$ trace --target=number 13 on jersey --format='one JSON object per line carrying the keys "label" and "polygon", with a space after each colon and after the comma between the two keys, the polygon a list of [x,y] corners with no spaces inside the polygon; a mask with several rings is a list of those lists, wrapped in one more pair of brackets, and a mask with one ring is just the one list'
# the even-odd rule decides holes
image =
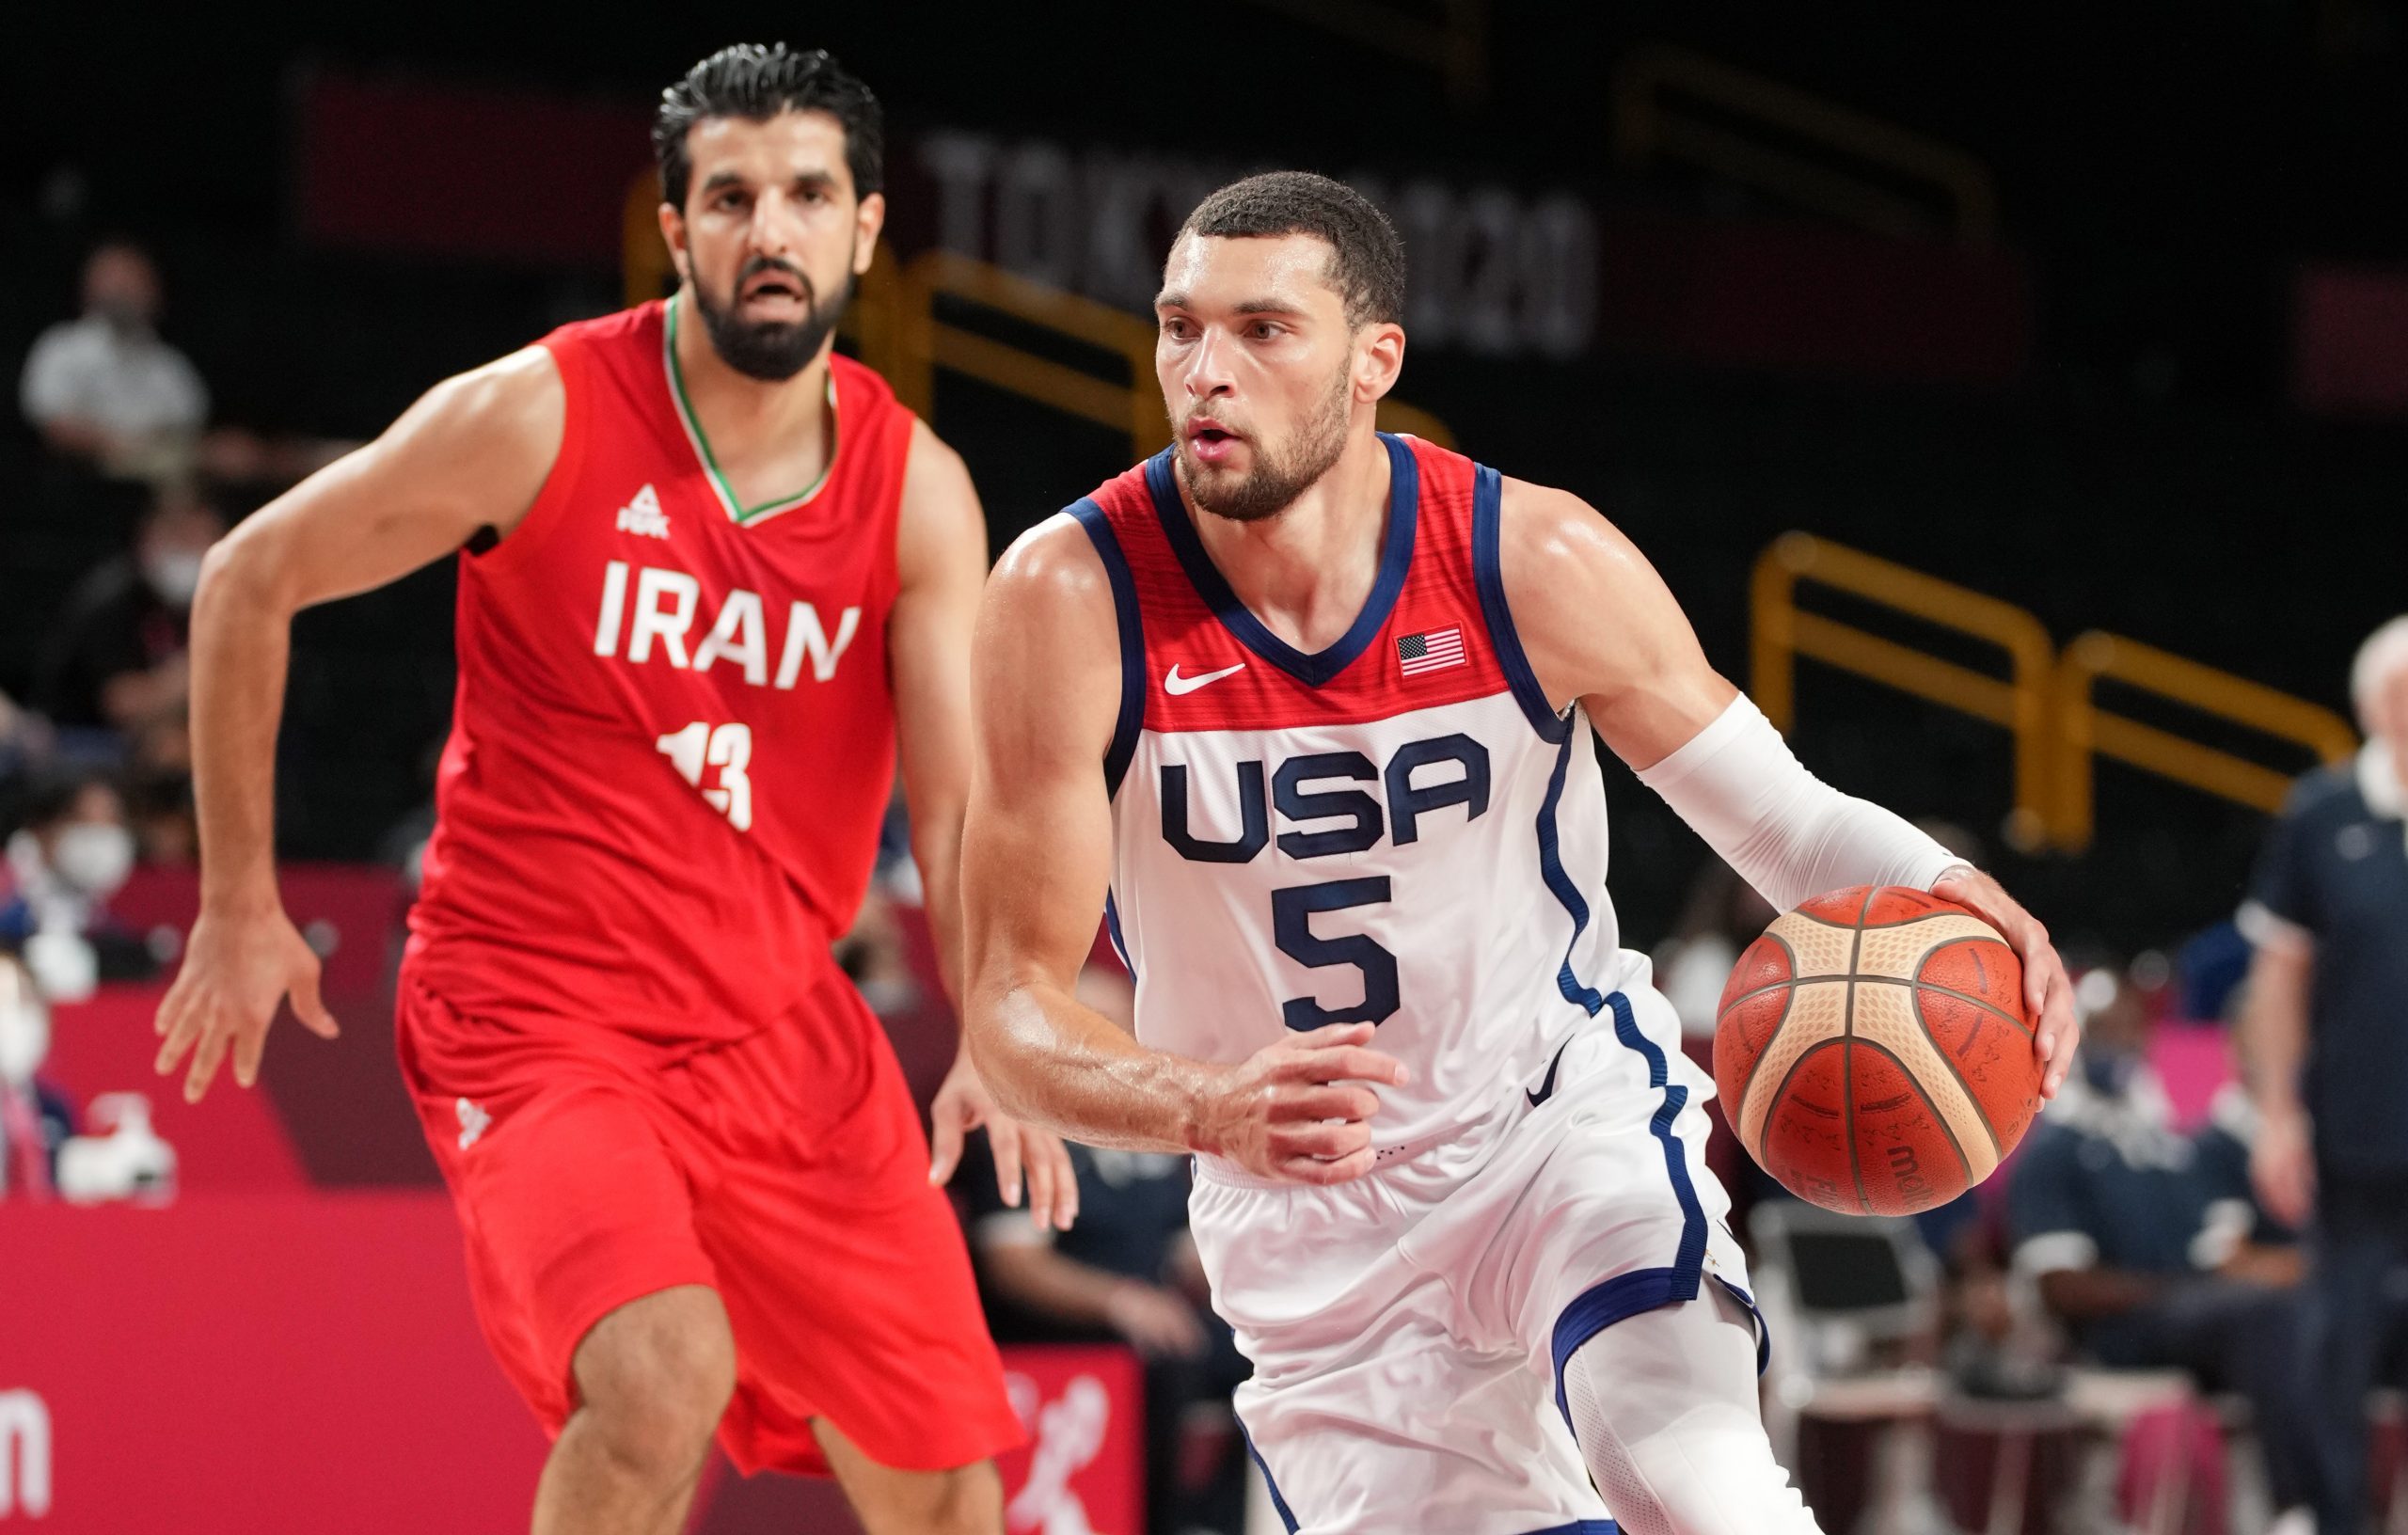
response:
{"label": "number 13 on jersey", "polygon": [[[752,823],[752,801],[748,770],[752,751],[752,737],[749,726],[737,721],[719,724],[698,721],[657,738],[656,749],[669,757],[678,773],[700,790],[705,800],[722,813],[737,831],[748,831]],[[705,784],[705,770],[716,769],[716,783]]]}

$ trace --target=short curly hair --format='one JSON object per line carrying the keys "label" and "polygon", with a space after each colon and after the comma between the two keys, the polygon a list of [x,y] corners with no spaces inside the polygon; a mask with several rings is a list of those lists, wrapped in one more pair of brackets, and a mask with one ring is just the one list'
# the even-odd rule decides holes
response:
{"label": "short curly hair", "polygon": [[682,78],[663,90],[652,131],[663,200],[683,209],[692,170],[687,137],[696,123],[709,118],[738,118],[762,123],[788,111],[822,111],[835,118],[845,130],[847,160],[857,199],[883,190],[883,113],[876,95],[824,50],[798,52],[780,44],[732,44],[695,63]]}
{"label": "short curly hair", "polygon": [[1251,176],[1225,186],[1207,197],[1185,220],[1180,234],[1227,238],[1261,238],[1304,233],[1324,240],[1333,249],[1327,277],[1343,300],[1349,324],[1397,322],[1403,314],[1407,262],[1403,244],[1388,219],[1370,199],[1338,181],[1307,171],[1274,171]]}

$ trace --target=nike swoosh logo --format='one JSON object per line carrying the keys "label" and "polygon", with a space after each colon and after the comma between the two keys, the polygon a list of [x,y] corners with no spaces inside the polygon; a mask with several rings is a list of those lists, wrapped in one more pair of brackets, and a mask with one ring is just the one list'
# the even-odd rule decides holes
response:
{"label": "nike swoosh logo", "polygon": [[1220,670],[1182,678],[1179,666],[1175,664],[1165,676],[1164,686],[1166,692],[1173,696],[1184,695],[1244,669],[1246,663],[1241,662]]}
{"label": "nike swoosh logo", "polygon": [[1539,1107],[1554,1094],[1557,1071],[1562,1055],[1569,1044],[1569,1039],[1559,1050],[1551,1060],[1545,1077],[1537,1091],[1526,1089],[1526,1096],[1531,1108]]}

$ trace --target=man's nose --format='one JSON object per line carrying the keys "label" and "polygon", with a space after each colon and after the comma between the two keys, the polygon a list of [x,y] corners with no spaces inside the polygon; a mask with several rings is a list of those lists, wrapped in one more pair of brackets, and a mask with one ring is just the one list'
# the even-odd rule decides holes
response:
{"label": "man's nose", "polygon": [[1182,382],[1186,391],[1192,399],[1208,399],[1233,391],[1234,379],[1228,365],[1232,356],[1228,342],[1215,331],[1208,329],[1188,359]]}

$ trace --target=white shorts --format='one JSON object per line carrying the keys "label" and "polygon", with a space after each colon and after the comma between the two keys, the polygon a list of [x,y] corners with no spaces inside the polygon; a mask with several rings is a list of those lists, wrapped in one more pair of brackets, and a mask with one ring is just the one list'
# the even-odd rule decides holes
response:
{"label": "white shorts", "polygon": [[1696,1295],[1708,1275],[1748,1300],[1745,1262],[1726,1221],[1729,1200],[1703,1163],[1711,1081],[1682,1054],[1671,1005],[1643,985],[1609,996],[1607,1009],[1568,1034],[1547,1079],[1508,1084],[1492,1111],[1445,1141],[1335,1188],[1264,1183],[1212,1158],[1200,1158],[1191,1205],[1193,1230],[1217,1305],[1256,1369],[1235,1399],[1239,1416],[1289,1529],[1310,1535],[1390,1535],[1425,1530],[1467,1535],[1596,1535],[1613,1528],[1567,1425],[1557,1371],[1572,1351],[1615,1321]]}

